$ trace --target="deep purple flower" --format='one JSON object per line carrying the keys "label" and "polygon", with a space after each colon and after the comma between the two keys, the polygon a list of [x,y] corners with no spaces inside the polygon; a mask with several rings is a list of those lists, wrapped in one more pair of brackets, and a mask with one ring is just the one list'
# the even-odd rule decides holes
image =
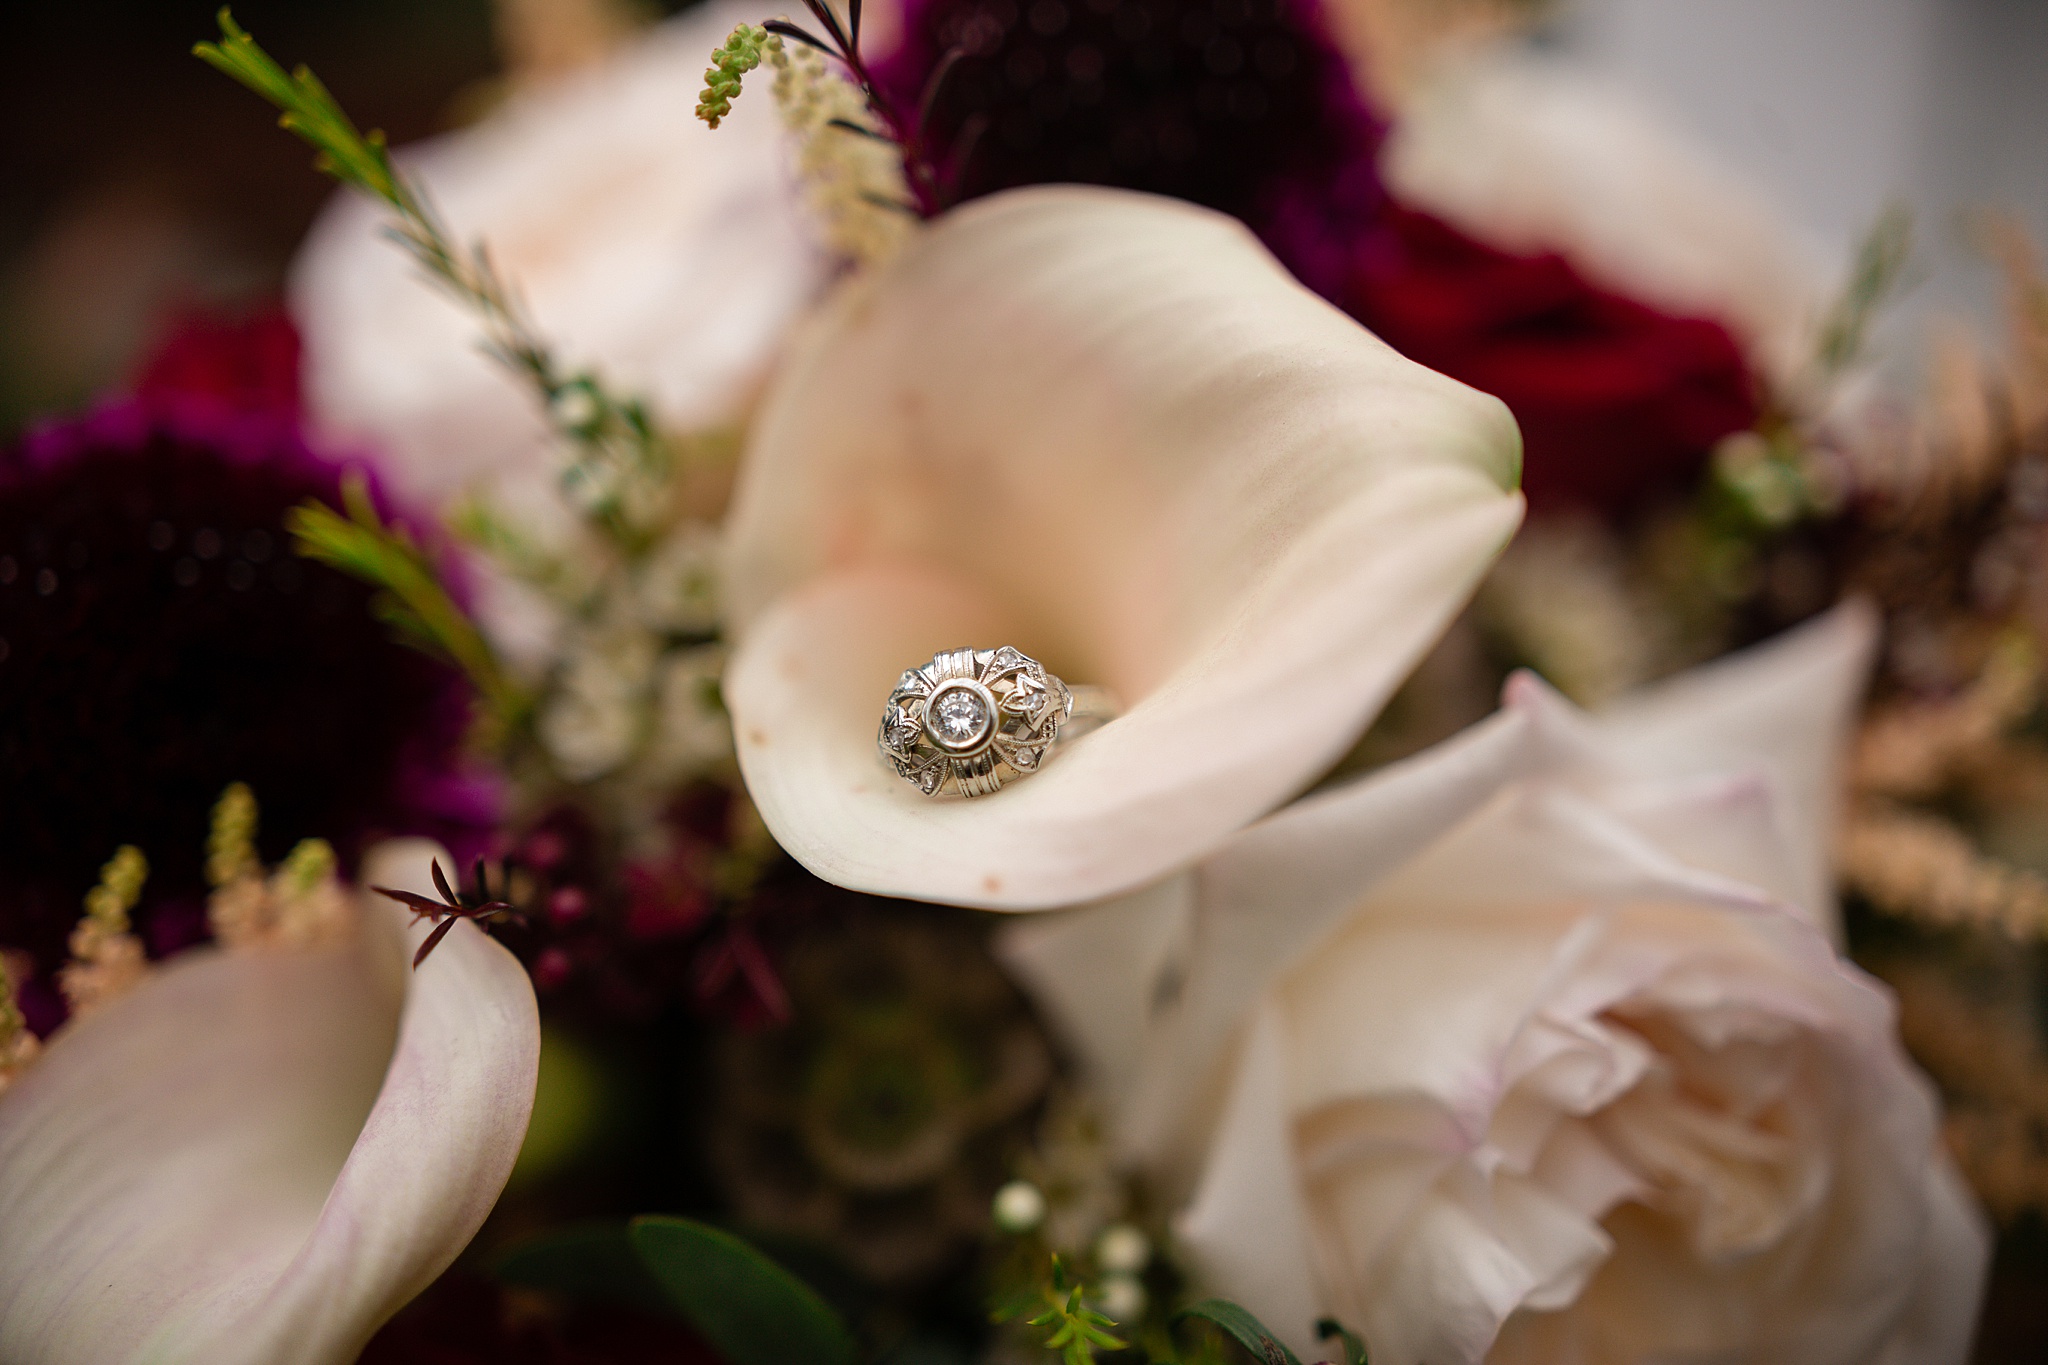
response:
{"label": "deep purple flower", "polygon": [[[279,858],[299,837],[325,836],[349,859],[372,837],[405,831],[454,836],[492,815],[492,793],[460,769],[457,749],[468,718],[468,688],[454,671],[396,642],[370,611],[370,588],[295,554],[282,524],[286,510],[310,497],[337,502],[343,468],[309,451],[288,413],[171,387],[36,430],[0,456],[0,830],[0,945],[30,950],[45,988],[99,867],[120,843],[140,845],[153,869],[138,927],[157,952],[189,942],[198,928],[205,838],[211,805],[230,782],[248,782],[261,804],[263,854]],[[48,1028],[52,994],[31,988],[27,1001]]]}
{"label": "deep purple flower", "polygon": [[1305,186],[1346,214],[1370,214],[1381,194],[1372,166],[1384,129],[1358,97],[1341,54],[1279,0],[1224,0],[1196,5],[1183,0],[908,0],[900,48],[875,65],[876,80],[897,108],[916,109],[939,59],[956,46],[965,54],[935,92],[926,133],[960,199],[1033,183],[1080,182],[1119,186],[1190,200],[1254,223]]}

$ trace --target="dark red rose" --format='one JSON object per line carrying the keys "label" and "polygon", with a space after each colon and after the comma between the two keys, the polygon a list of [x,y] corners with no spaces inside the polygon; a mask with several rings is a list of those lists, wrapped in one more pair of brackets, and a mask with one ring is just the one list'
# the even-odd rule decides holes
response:
{"label": "dark red rose", "polygon": [[195,312],[173,320],[162,343],[143,365],[134,385],[135,396],[146,403],[201,401],[235,412],[268,414],[296,419],[303,409],[300,376],[301,340],[294,323],[282,309],[272,307],[241,317]]}
{"label": "dark red rose", "polygon": [[1390,205],[1376,231],[1355,246],[1338,303],[1409,358],[1505,400],[1522,428],[1525,446],[1524,487],[1535,510],[1575,505],[1613,512],[1654,491],[1690,481],[1715,441],[1756,421],[1758,400],[1745,359],[1727,329],[1710,320],[1671,316],[1591,284],[1560,255],[1513,255],[1476,241],[1432,216]]}

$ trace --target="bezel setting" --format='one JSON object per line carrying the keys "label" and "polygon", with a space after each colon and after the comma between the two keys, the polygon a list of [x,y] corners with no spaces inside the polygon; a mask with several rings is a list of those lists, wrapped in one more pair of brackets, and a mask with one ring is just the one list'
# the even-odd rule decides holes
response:
{"label": "bezel setting", "polygon": [[[939,652],[928,664],[905,672],[887,702],[878,737],[878,751],[897,774],[928,796],[955,794],[970,797],[990,794],[1009,782],[1036,771],[1074,708],[1073,694],[1066,684],[1033,659],[1008,645],[994,649],[962,649]],[[935,709],[947,696],[971,695],[981,718],[972,735],[955,735]]]}
{"label": "bezel setting", "polygon": [[[924,708],[923,731],[930,743],[957,758],[970,758],[985,752],[993,743],[998,730],[999,704],[993,692],[978,681],[958,678],[947,680],[934,689]],[[973,698],[979,712],[974,732],[963,738],[955,738],[945,731],[943,705],[956,694]]]}

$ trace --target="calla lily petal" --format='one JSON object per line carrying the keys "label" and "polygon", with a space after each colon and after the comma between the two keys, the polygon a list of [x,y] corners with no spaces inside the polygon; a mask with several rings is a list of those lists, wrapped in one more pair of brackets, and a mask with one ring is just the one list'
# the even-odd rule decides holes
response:
{"label": "calla lily petal", "polygon": [[[989,197],[946,215],[877,277],[846,291],[786,367],[765,403],[729,519],[728,601],[738,642],[725,690],[750,791],[778,842],[822,877],[856,889],[999,908],[1038,908],[1112,894],[1184,865],[1293,793],[1345,750],[1463,600],[1519,519],[1517,432],[1499,402],[1408,362],[1302,288],[1234,221],[1188,205],[1114,190],[1043,186]],[[874,750],[882,706],[900,673],[944,647],[1015,645],[1070,681],[1108,686],[1128,709],[1026,781],[984,801],[930,802],[883,768]]]}
{"label": "calla lily petal", "polygon": [[[469,923],[457,926],[416,974],[405,967],[427,925],[406,927],[407,911],[380,900],[366,905],[360,933],[346,943],[310,948],[188,952],[132,992],[66,1029],[0,1101],[0,1357],[15,1365],[112,1365],[116,1362],[349,1362],[381,1323],[453,1261],[493,1206],[523,1139],[538,1066],[538,1016],[530,985],[518,962]],[[410,840],[374,854],[365,877],[398,887],[425,886],[430,846]]]}

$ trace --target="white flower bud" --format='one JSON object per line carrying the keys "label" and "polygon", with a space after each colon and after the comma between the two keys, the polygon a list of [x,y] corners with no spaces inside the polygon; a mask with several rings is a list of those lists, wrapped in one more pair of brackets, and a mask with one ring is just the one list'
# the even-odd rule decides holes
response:
{"label": "white flower bud", "polygon": [[995,1223],[1003,1231],[1015,1234],[1027,1233],[1037,1228],[1044,1218],[1047,1210],[1045,1197],[1035,1185],[1020,1180],[1008,1183],[998,1191],[993,1202],[992,1212]]}
{"label": "white flower bud", "polygon": [[1142,1283],[1131,1275],[1115,1274],[1106,1277],[1101,1283],[1099,1298],[1100,1311],[1119,1325],[1133,1324],[1143,1317],[1148,1300],[1147,1293]]}
{"label": "white flower bud", "polygon": [[1141,1230],[1128,1224],[1115,1224],[1104,1230],[1096,1244],[1096,1257],[1099,1268],[1106,1274],[1136,1274],[1145,1268],[1151,1257],[1150,1241]]}

